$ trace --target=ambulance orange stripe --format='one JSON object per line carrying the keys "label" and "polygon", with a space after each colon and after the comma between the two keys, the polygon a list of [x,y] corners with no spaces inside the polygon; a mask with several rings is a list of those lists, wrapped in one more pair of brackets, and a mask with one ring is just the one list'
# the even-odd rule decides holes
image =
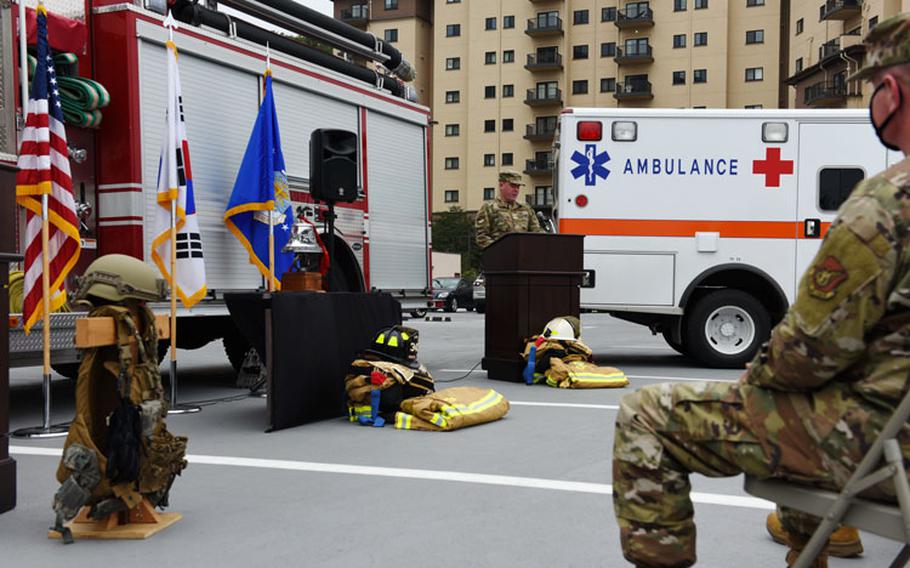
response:
{"label": "ambulance orange stripe", "polygon": [[[716,232],[725,238],[756,238],[783,239],[804,238],[803,223],[799,221],[712,221],[690,220],[580,219],[561,219],[560,224],[560,233],[599,236],[685,237],[694,237],[697,232]],[[822,226],[822,236],[826,233],[831,223],[825,222]]]}

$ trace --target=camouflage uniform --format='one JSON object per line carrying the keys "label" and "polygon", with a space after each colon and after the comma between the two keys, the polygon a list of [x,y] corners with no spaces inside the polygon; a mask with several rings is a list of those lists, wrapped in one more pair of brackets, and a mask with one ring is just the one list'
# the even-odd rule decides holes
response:
{"label": "camouflage uniform", "polygon": [[[475,219],[475,239],[478,246],[483,250],[505,234],[516,232],[543,232],[536,215],[532,208],[525,204],[514,202],[507,202],[497,197],[492,201],[485,203],[478,212]],[[508,182],[519,186],[523,185],[520,174],[510,170],[505,170],[499,173],[499,180]]]}
{"label": "camouflage uniform", "polygon": [[[762,478],[772,476],[831,489],[840,489],[873,442],[910,383],[910,234],[910,158],[857,186],[832,225],[799,288],[798,298],[738,383],[655,384],[623,398],[617,420],[613,465],[614,503],[625,558],[641,566],[689,566],[695,562],[695,528],[687,474],[694,471],[709,476],[731,476],[743,473]],[[800,536],[811,533],[817,520],[785,510],[781,520],[787,530]],[[871,488],[864,496],[894,500],[892,488],[886,485]],[[905,459],[910,458],[910,427],[900,434]]]}

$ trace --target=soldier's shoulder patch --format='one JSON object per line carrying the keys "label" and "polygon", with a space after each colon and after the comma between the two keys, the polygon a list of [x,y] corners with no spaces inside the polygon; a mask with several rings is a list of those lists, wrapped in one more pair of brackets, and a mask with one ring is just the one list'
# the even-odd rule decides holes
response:
{"label": "soldier's shoulder patch", "polygon": [[835,296],[837,288],[847,280],[849,276],[848,271],[840,261],[834,255],[829,255],[820,262],[811,268],[808,275],[808,291],[810,295],[823,300],[829,300]]}

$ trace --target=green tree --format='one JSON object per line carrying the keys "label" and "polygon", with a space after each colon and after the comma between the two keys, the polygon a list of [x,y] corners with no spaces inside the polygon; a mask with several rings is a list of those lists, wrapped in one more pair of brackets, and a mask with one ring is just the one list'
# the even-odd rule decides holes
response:
{"label": "green tree", "polygon": [[433,247],[434,251],[461,254],[462,275],[469,278],[475,277],[480,270],[481,264],[481,253],[474,241],[474,213],[465,211],[458,207],[453,207],[448,211],[434,213],[432,233]]}

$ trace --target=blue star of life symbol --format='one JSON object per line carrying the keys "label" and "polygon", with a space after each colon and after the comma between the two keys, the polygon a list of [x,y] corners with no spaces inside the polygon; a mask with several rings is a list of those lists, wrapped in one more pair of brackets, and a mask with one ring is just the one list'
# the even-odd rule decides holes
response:
{"label": "blue star of life symbol", "polygon": [[594,186],[598,177],[606,181],[611,171],[604,166],[610,160],[610,156],[606,150],[597,154],[596,144],[586,144],[584,154],[576,150],[570,159],[578,165],[570,171],[575,180],[584,175],[585,179],[585,186]]}

